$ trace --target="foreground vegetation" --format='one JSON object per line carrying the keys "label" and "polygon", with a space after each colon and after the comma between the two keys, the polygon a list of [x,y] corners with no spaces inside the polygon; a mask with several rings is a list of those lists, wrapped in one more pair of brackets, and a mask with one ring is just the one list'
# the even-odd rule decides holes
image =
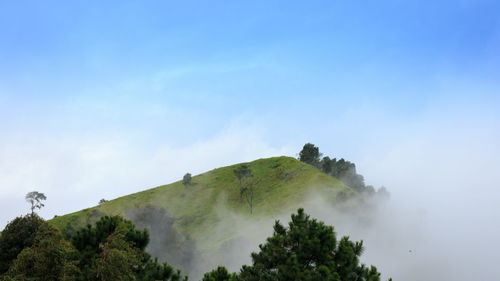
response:
{"label": "foreground vegetation", "polygon": [[[144,251],[150,239],[147,230],[139,230],[129,221],[117,216],[105,216],[94,224],[77,230],[69,237],[65,238],[61,232],[33,213],[25,216],[16,218],[6,226],[0,237],[0,281],[36,280],[47,281],[59,280],[70,281],[104,280],[108,281],[129,280],[151,281],[156,280],[188,280],[181,273],[165,263],[160,263]],[[221,266],[205,274],[202,281],[258,281],[262,280],[275,281],[318,281],[322,280],[341,281],[380,281],[380,274],[374,266],[367,267],[359,262],[359,258],[363,251],[363,242],[351,242],[347,236],[338,241],[333,228],[306,215],[300,208],[297,213],[292,215],[288,228],[276,221],[273,235],[263,244],[259,246],[260,251],[251,254],[252,264],[243,266],[238,273],[229,273],[225,267]]]}
{"label": "foreground vegetation", "polygon": [[52,281],[58,280],[73,281],[100,280],[104,281],[125,280],[163,280],[167,281],[188,280],[167,264],[160,263],[145,252],[145,248],[149,241],[149,236],[146,230],[140,231],[129,221],[117,216],[113,217],[103,217],[93,226],[89,225],[77,231],[71,237],[65,238],[59,230],[53,227],[35,214],[30,214],[23,217],[18,217],[8,224],[0,236],[0,276],[2,281],[13,280],[29,280]]}

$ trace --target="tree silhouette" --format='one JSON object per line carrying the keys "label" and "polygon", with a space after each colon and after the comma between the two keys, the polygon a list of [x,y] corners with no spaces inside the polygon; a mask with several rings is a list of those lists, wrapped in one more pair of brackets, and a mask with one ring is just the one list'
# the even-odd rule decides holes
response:
{"label": "tree silhouette", "polygon": [[245,199],[250,209],[250,213],[252,214],[253,213],[254,201],[255,188],[259,183],[261,181],[252,180],[245,185],[244,194]]}
{"label": "tree silhouette", "polygon": [[37,191],[34,191],[27,193],[25,197],[26,201],[31,204],[31,213],[33,214],[35,209],[40,209],[45,206],[42,202],[43,201],[47,199],[47,198],[44,194]]}
{"label": "tree silhouette", "polygon": [[192,176],[190,173],[186,173],[183,177],[183,178],[182,182],[185,187],[186,187],[191,184]]}
{"label": "tree silhouette", "polygon": [[303,147],[299,154],[299,160],[308,164],[312,165],[316,167],[319,167],[320,163],[320,157],[323,155],[319,152],[319,148],[314,145],[314,144],[310,143],[306,143]]}
{"label": "tree silhouette", "polygon": [[253,265],[243,265],[238,277],[239,281],[258,281],[262,280],[275,281],[289,280],[294,281],[314,281],[318,280],[339,281],[380,281],[380,274],[374,266],[368,267],[360,263],[359,258],[363,251],[363,242],[351,242],[348,237],[344,237],[337,241],[336,235],[332,227],[309,217],[304,213],[303,209],[299,209],[297,213],[292,215],[292,220],[287,228],[278,221],[275,223],[273,235],[267,239],[266,243],[259,246],[260,251],[252,254]]}

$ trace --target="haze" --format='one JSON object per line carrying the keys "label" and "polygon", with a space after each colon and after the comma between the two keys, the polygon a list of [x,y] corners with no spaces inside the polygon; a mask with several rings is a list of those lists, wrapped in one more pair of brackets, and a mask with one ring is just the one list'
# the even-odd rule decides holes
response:
{"label": "haze", "polygon": [[[280,2],[258,1],[231,3],[221,1],[169,3],[142,1],[137,3],[86,1],[68,3],[28,1],[0,3],[0,229],[12,218],[30,211],[23,195],[32,190],[44,192],[48,199],[40,214],[47,219],[95,205],[102,198],[109,199],[181,179],[186,172],[197,174],[220,166],[277,155],[295,156],[305,142],[313,142],[327,155],[345,158],[355,163],[368,184],[388,187],[392,199],[373,216],[373,225],[360,227],[348,217],[335,218],[327,215],[334,212],[316,201],[310,212],[335,225],[337,231],[365,241],[364,260],[395,280],[487,280],[499,275],[500,247],[495,243],[500,234],[500,91],[500,4],[489,0],[466,1],[371,1],[361,4],[350,1]],[[255,238],[253,249],[268,232]]]}

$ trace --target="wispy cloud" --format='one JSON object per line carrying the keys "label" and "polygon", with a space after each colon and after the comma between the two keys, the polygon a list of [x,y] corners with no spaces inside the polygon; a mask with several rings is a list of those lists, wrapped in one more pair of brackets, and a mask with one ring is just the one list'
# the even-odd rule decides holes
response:
{"label": "wispy cloud", "polygon": [[47,206],[41,213],[48,217],[57,214],[62,214],[95,205],[100,198],[113,198],[147,188],[179,180],[187,172],[197,174],[217,167],[258,158],[279,155],[289,155],[293,149],[285,147],[276,147],[267,143],[258,129],[231,126],[210,137],[181,145],[170,144],[168,140],[151,143],[143,139],[128,139],[110,135],[100,135],[53,138],[37,138],[36,141],[2,140],[0,152],[0,200],[10,206],[1,216],[1,223],[5,224],[7,220],[21,213],[25,204],[22,198],[27,191],[38,190],[47,194],[48,198]]}

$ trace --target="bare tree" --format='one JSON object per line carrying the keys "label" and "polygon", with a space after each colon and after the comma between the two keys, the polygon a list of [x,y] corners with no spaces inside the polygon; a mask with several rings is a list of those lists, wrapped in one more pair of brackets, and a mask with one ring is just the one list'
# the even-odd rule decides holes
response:
{"label": "bare tree", "polygon": [[31,213],[34,214],[34,210],[36,209],[40,209],[45,206],[44,205],[42,202],[43,201],[47,199],[47,198],[44,194],[37,191],[33,191],[28,193],[27,193],[25,197],[26,201],[31,204]]}
{"label": "bare tree", "polygon": [[249,166],[244,164],[233,170],[234,173],[239,182],[240,196],[240,202],[244,201],[243,200],[244,193],[246,192],[247,188],[244,183],[244,179],[247,179],[253,176],[252,173],[251,168],[250,170]]}
{"label": "bare tree", "polygon": [[259,184],[260,180],[253,180],[249,182],[248,182],[245,187],[244,192],[245,199],[250,209],[250,213],[252,214],[254,205],[253,206],[254,200],[254,195],[255,187]]}

